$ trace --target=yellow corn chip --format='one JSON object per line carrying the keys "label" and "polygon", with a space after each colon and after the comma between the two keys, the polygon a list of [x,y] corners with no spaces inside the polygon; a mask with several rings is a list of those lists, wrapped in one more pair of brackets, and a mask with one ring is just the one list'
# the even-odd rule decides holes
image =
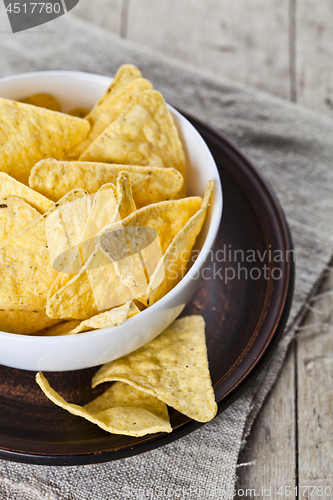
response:
{"label": "yellow corn chip", "polygon": [[89,114],[89,110],[88,110],[85,108],[74,108],[68,112],[69,115],[78,117],[83,119],[84,118]]}
{"label": "yellow corn chip", "polygon": [[75,195],[71,195],[74,191],[70,192],[57,203],[54,210],[48,216],[45,220],[45,233],[51,262],[54,269],[60,273],[59,279],[63,286],[65,277],[62,273],[68,273],[68,282],[71,277],[70,273],[75,273],[79,271],[83,265],[83,261],[80,250],[79,244],[91,210],[91,198],[85,190],[75,190]]}
{"label": "yellow corn chip", "polygon": [[66,153],[85,138],[90,128],[89,122],[75,117],[38,107],[3,99],[0,98],[0,141],[2,145],[0,151],[0,170],[10,175],[21,182],[27,185],[31,168],[41,159],[53,157],[59,160],[64,159]]}
{"label": "yellow corn chip", "polygon": [[[95,196],[94,204],[97,210],[92,210],[90,219],[91,223],[88,223],[84,233],[84,239],[81,243],[83,257],[85,264],[77,275],[65,284],[63,278],[59,278],[52,287],[47,306],[47,313],[50,317],[65,319],[69,318],[82,319],[90,318],[98,312],[117,306],[135,298],[137,294],[132,292],[119,278],[114,265],[96,246],[95,236],[105,224],[109,216],[109,223],[119,219],[120,215],[125,216],[135,209],[135,204],[132,197],[128,174],[124,172],[118,175],[116,197],[117,201],[116,210],[114,210],[114,191],[109,188],[113,185],[104,185]],[[108,206],[104,199],[112,194],[111,204],[112,208]]]}
{"label": "yellow corn chip", "polygon": [[126,86],[132,81],[139,78],[142,78],[142,75],[140,71],[135,65],[125,64],[120,67],[117,72],[113,79],[111,84],[103,96],[99,100],[95,106],[96,108],[100,106],[109,99],[109,96],[116,94],[123,91]]}
{"label": "yellow corn chip", "polygon": [[[184,199],[167,201],[147,206],[135,211],[125,219],[110,226],[104,228],[99,237],[99,247],[111,260],[115,260],[112,252],[109,251],[108,247],[114,249],[114,244],[108,240],[113,237],[115,232],[131,226],[138,227],[146,226],[157,231],[163,255],[173,239],[179,232],[190,218],[200,209],[202,202],[202,198],[198,197],[189,197]],[[141,247],[141,242],[137,240],[137,245]],[[122,246],[119,253],[124,252]]]}
{"label": "yellow corn chip", "polygon": [[74,320],[54,327],[49,329],[46,334],[48,336],[54,336],[76,334],[86,331],[99,329],[117,326],[123,323],[127,319],[132,317],[140,312],[137,306],[131,301],[119,307],[92,317],[89,319],[81,322]]}
{"label": "yellow corn chip", "polygon": [[23,184],[17,181],[12,177],[0,171],[0,197],[5,198],[11,196],[19,197],[28,203],[39,212],[43,213],[50,209],[54,204],[54,203],[37,192]]}
{"label": "yellow corn chip", "polygon": [[27,226],[36,218],[40,218],[40,214],[36,210],[23,200],[21,198],[13,197],[6,197],[0,200],[0,241],[4,241],[8,237],[14,235]]}
{"label": "yellow corn chip", "polygon": [[117,180],[117,196],[118,202],[117,209],[121,221],[127,217],[136,210],[136,205],[134,200],[131,185],[129,173],[124,171],[119,173]]}
{"label": "yellow corn chip", "polygon": [[103,228],[114,221],[117,216],[117,194],[115,186],[112,184],[104,184],[94,196],[93,203],[89,216],[78,241],[81,242],[81,247],[83,262],[84,265],[96,247],[98,234]]}
{"label": "yellow corn chip", "polygon": [[137,437],[160,432],[172,432],[169,419],[167,407],[160,401],[154,397],[137,390],[127,384],[117,383],[113,385],[103,394],[83,407],[66,402],[57,392],[52,389],[43,374],[40,371],[36,376],[36,381],[46,396],[54,403],[74,415],[82,417],[91,422],[97,425],[106,431],[115,434],[120,434]]}
{"label": "yellow corn chip", "polygon": [[190,316],[177,320],[155,339],[129,355],[103,365],[93,378],[92,385],[94,387],[101,383],[109,381],[121,381],[129,384],[139,390],[144,391],[156,397],[168,405],[191,418],[200,422],[206,422],[210,420],[216,415],[217,409],[209,371],[205,338],[205,326],[204,319],[200,316]]}
{"label": "yellow corn chip", "polygon": [[88,319],[100,312],[120,305],[135,298],[133,293],[118,277],[113,263],[98,249],[96,249],[78,274],[62,287],[58,285],[57,291],[48,298],[46,312],[49,317],[55,319]]}
{"label": "yellow corn chip", "polygon": [[19,100],[19,102],[45,108],[54,111],[61,112],[61,105],[59,101],[55,98],[52,96],[48,94],[39,93]]}
{"label": "yellow corn chip", "polygon": [[70,158],[77,159],[106,128],[111,123],[121,114],[134,98],[144,91],[152,88],[152,85],[149,81],[142,78],[138,78],[127,84],[121,92],[113,93],[109,93],[102,102],[96,105],[93,109],[86,117],[92,127],[87,138],[80,144],[68,153],[67,157]]}
{"label": "yellow corn chip", "polygon": [[[40,332],[38,333],[44,336],[59,336],[66,335],[72,330],[78,326],[82,323],[78,320],[70,320],[72,321],[67,321],[59,323],[54,326],[52,326],[49,328],[44,329]],[[51,320],[53,321],[57,321],[59,322],[61,320]]]}
{"label": "yellow corn chip", "polygon": [[205,196],[201,207],[188,221],[176,236],[156,267],[150,281],[146,296],[139,299],[147,306],[152,305],[172,289],[183,277],[186,272],[188,261],[190,260],[192,249],[196,239],[202,228],[214,187],[214,181],[210,181],[207,186]]}
{"label": "yellow corn chip", "polygon": [[202,200],[199,196],[184,199],[163,202],[145,207],[133,213],[124,220],[103,229],[98,239],[100,248],[111,261],[115,262],[115,270],[117,275],[125,285],[133,291],[135,299],[146,293],[149,280],[161,258],[175,236],[200,207]]}
{"label": "yellow corn chip", "polygon": [[33,334],[44,328],[57,324],[58,320],[51,319],[45,314],[45,309],[42,311],[31,311],[9,310],[0,310],[0,330],[11,333],[22,334],[27,334],[25,335]]}
{"label": "yellow corn chip", "polygon": [[[55,280],[60,274],[52,266],[45,231],[45,222],[57,208],[55,204],[49,211],[34,221],[16,235],[9,238],[0,247],[0,273],[1,277],[0,298],[0,308],[7,310],[41,311],[45,310],[46,301],[50,288]],[[59,203],[61,205],[72,201],[86,193],[82,190],[74,190],[63,198]],[[68,279],[64,273],[64,279]]]}
{"label": "yellow corn chip", "polygon": [[[104,130],[80,157],[80,161],[91,161],[138,165],[153,167],[173,167],[181,173],[185,182],[185,157],[176,126],[161,94],[153,89],[143,92],[125,109],[123,113]],[[185,196],[185,183],[181,189],[180,196]]]}
{"label": "yellow corn chip", "polygon": [[86,190],[90,193],[95,193],[103,185],[107,183],[115,183],[120,172],[125,171],[129,173],[133,195],[137,208],[162,201],[173,199],[183,186],[183,176],[176,170],[172,168],[150,168],[138,166],[122,165],[114,165],[98,163],[82,162],[73,161],[69,162],[58,161],[50,159],[38,162],[31,171],[29,185],[37,191],[52,200],[57,201],[69,191],[74,188],[81,188]]}

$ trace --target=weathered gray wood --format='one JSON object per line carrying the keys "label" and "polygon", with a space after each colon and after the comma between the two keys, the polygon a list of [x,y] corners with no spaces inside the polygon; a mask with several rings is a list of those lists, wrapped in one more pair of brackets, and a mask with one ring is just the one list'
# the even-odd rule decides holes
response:
{"label": "weathered gray wood", "polygon": [[129,6],[128,27],[127,34],[128,38],[154,48],[184,61],[209,70],[216,74],[240,81],[288,99],[290,95],[288,0],[244,0],[237,2],[226,0],[169,0],[165,1],[147,0],[131,0]]}
{"label": "weathered gray wood", "polygon": [[[263,498],[262,487],[266,490],[267,497],[274,499],[286,498],[277,494],[279,488],[289,486],[293,494],[287,498],[296,499],[295,490],[292,490],[296,485],[295,479],[296,475],[295,448],[295,393],[294,344],[289,349],[288,354],[280,375],[255,422],[251,434],[239,459],[239,464],[255,461],[255,464],[244,467],[239,467],[237,472],[238,480],[236,488],[239,492],[237,498],[243,498],[242,491],[255,490],[258,497]],[[253,492],[250,496],[249,491],[245,499],[254,497]]]}
{"label": "weathered gray wood", "polygon": [[298,0],[296,8],[296,57],[297,93],[297,102],[305,105],[329,115],[333,117],[333,5],[332,0]]}
{"label": "weathered gray wood", "polygon": [[[299,487],[312,486],[316,487],[311,497],[310,492],[306,495],[303,487],[299,498],[331,498],[331,495],[321,495],[317,488],[330,486],[333,495],[333,369],[333,273],[326,280],[321,290],[324,295],[317,300],[313,306],[315,308],[308,316],[305,323],[305,328],[300,331],[298,338],[297,360],[298,370],[298,445],[299,467]],[[317,324],[324,323],[322,327]]]}
{"label": "weathered gray wood", "polygon": [[89,21],[97,25],[108,29],[118,34],[121,34],[122,28],[122,23],[123,9],[127,7],[123,5],[123,0],[99,0],[81,0],[72,13],[85,20]]}

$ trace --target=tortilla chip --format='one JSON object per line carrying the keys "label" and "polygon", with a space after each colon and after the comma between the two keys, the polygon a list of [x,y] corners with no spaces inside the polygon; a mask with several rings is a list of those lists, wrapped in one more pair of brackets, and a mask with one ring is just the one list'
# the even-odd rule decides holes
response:
{"label": "tortilla chip", "polygon": [[214,187],[214,181],[210,181],[207,185],[203,202],[201,207],[188,221],[176,236],[154,270],[154,272],[150,279],[149,287],[145,296],[139,299],[145,306],[152,305],[172,289],[182,279],[186,272],[188,263],[191,257],[191,252],[197,237],[201,230],[206,216],[207,211]]}
{"label": "tortilla chip", "polygon": [[206,422],[210,420],[216,415],[217,407],[209,371],[205,338],[205,323],[203,317],[194,315],[182,318],[173,323],[157,337],[131,354],[103,365],[93,378],[92,387],[107,381],[121,381],[129,384],[139,390],[147,392],[187,416],[200,422]]}
{"label": "tortilla chip", "polygon": [[97,248],[90,257],[79,273],[64,285],[58,287],[57,291],[48,298],[46,312],[49,317],[55,319],[88,319],[100,312],[120,305],[135,298],[133,293],[117,276],[114,264]]}
{"label": "tortilla chip", "polygon": [[42,108],[0,98],[0,141],[2,145],[0,152],[0,170],[10,175],[24,184],[28,184],[29,175],[32,167],[41,159],[53,157],[59,160],[64,159],[66,153],[85,138],[90,128],[89,122],[75,117]]}
{"label": "tortilla chip", "polygon": [[107,90],[99,100],[93,109],[100,107],[105,101],[108,101],[109,97],[123,91],[126,86],[132,81],[142,77],[140,70],[136,66],[128,64],[124,64],[118,69],[116,74],[113,79],[111,84]]}
{"label": "tortilla chip", "polygon": [[168,201],[145,207],[133,213],[122,221],[104,228],[98,239],[98,246],[102,251],[115,265],[115,272],[125,286],[132,290],[134,295],[132,298],[138,298],[146,293],[149,280],[163,255],[175,236],[200,207],[202,200],[199,196],[180,200]]}
{"label": "tortilla chip", "polygon": [[[72,277],[70,274],[79,272],[83,265],[83,261],[79,245],[91,210],[91,198],[85,190],[75,190],[67,194],[56,204],[54,209],[45,220],[45,233],[51,262],[54,269],[60,273],[69,273],[68,280]],[[58,277],[63,287],[65,277],[63,275]],[[73,197],[69,194],[76,192]]]}
{"label": "tortilla chip", "polygon": [[129,173],[124,171],[125,172],[120,172],[117,178],[117,195],[118,203],[117,207],[120,220],[123,220],[135,211],[136,211],[136,205],[134,200],[131,185]]}
{"label": "tortilla chip", "polygon": [[[89,216],[83,230],[80,235],[77,243],[81,243],[81,251],[83,260],[81,265],[85,264],[97,245],[97,236],[103,228],[114,221],[118,214],[117,207],[117,194],[115,186],[112,184],[104,184],[94,196],[93,203]],[[79,272],[79,270],[75,270],[75,272]]]}
{"label": "tortilla chip", "polygon": [[54,111],[61,112],[61,105],[59,101],[55,98],[52,96],[48,94],[39,93],[19,100],[19,102],[44,108]]}
{"label": "tortilla chip", "polygon": [[[174,168],[180,172],[185,182],[185,157],[176,126],[161,94],[153,90],[147,90],[139,95],[124,111],[121,115],[104,130],[80,157],[80,161],[91,161],[159,167]],[[185,185],[184,183],[179,196],[185,196]]]}
{"label": "tortilla chip", "polygon": [[[55,204],[48,212],[36,219],[28,226],[21,231],[16,235],[9,238],[0,247],[0,272],[1,276],[0,299],[0,308],[7,310],[42,311],[45,310],[46,300],[53,282],[60,274],[52,266],[45,231],[45,222],[57,208]],[[58,204],[65,204],[85,194],[84,190],[74,190],[62,199]],[[67,279],[66,275],[62,275],[64,279]]]}
{"label": "tortilla chip", "polygon": [[79,326],[81,322],[79,320],[75,320],[59,322],[62,320],[52,320],[54,321],[58,321],[59,323],[54,326],[49,327],[51,328],[46,328],[39,332],[38,333],[43,336],[59,336],[66,335],[72,330],[78,326]]}
{"label": "tortilla chip", "polygon": [[81,188],[86,190],[90,193],[94,193],[103,185],[107,183],[111,183],[115,184],[118,176],[121,171],[125,171],[129,173],[133,195],[137,208],[162,201],[173,199],[180,190],[183,184],[183,179],[180,173],[176,170],[172,168],[150,168],[138,166],[120,165],[114,165],[99,163],[82,162],[74,161],[68,162],[58,161],[50,159],[41,161],[36,164],[31,171],[29,181],[29,185],[37,191],[52,200],[57,201],[69,191],[74,188]]}
{"label": "tortilla chip", "polygon": [[131,301],[119,307],[92,317],[89,319],[81,322],[76,320],[67,322],[49,329],[46,333],[47,336],[54,336],[76,334],[87,331],[117,326],[123,323],[127,319],[132,317],[140,312],[137,306]]}
{"label": "tortilla chip", "polygon": [[23,184],[17,181],[12,177],[0,171],[0,197],[5,198],[11,196],[18,197],[22,199],[34,208],[40,213],[44,213],[52,207],[54,203],[37,192]]}
{"label": "tortilla chip", "polygon": [[74,108],[68,112],[69,115],[78,117],[83,119],[84,118],[89,114],[89,110],[88,110],[85,108]]}
{"label": "tortilla chip", "polygon": [[0,330],[11,333],[30,335],[35,333],[44,328],[57,324],[60,321],[51,319],[45,314],[45,309],[42,311],[31,311],[9,310],[0,310]]}
{"label": "tortilla chip", "polygon": [[[176,200],[166,201],[144,207],[134,212],[122,221],[104,228],[98,239],[98,243],[99,247],[111,260],[115,260],[113,252],[110,252],[108,248],[114,248],[113,242],[110,241],[116,231],[133,226],[138,227],[146,226],[157,231],[159,238],[163,254],[164,254],[172,240],[179,232],[190,218],[200,209],[202,202],[202,198],[198,197],[189,197],[184,199]],[[138,240],[136,245],[141,246],[141,241]],[[132,248],[132,252],[136,249]]]}
{"label": "tortilla chip", "polygon": [[40,215],[36,210],[23,200],[21,198],[13,197],[6,197],[0,200],[0,241],[3,241],[10,236],[14,235],[27,226],[35,219],[40,217]]}
{"label": "tortilla chip", "polygon": [[103,394],[83,407],[74,404],[68,403],[55,391],[50,386],[43,374],[40,371],[36,376],[36,381],[46,396],[54,403],[74,415],[82,417],[91,422],[97,425],[106,431],[115,434],[119,434],[138,437],[159,432],[172,432],[169,419],[167,407],[160,401],[152,396],[148,395],[141,391],[134,389],[127,384],[117,383],[113,385]]}
{"label": "tortilla chip", "polygon": [[126,85],[122,91],[109,93],[102,102],[96,105],[93,109],[86,117],[91,126],[90,133],[84,141],[68,153],[67,157],[70,158],[77,159],[104,130],[123,112],[133,99],[134,99],[145,90],[152,89],[152,85],[149,81],[142,78],[137,78]]}

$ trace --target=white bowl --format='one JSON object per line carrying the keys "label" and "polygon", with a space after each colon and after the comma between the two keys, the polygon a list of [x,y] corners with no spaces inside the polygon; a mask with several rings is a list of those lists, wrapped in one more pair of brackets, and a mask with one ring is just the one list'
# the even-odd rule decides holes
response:
{"label": "white bowl", "polygon": [[[215,193],[205,223],[196,245],[201,251],[197,259],[180,283],[165,296],[149,308],[118,326],[75,335],[56,337],[41,337],[0,332],[0,363],[15,368],[36,371],[63,371],[81,369],[98,365],[118,358],[140,347],[158,335],[176,319],[193,295],[200,281],[201,273],[216,237],[220,223],[223,202],[221,183],[215,162],[205,142],[193,126],[179,113],[173,108],[169,107],[178,129],[185,151],[187,162],[187,185],[188,195],[196,195],[203,196],[206,184],[210,180],[215,180]],[[64,112],[77,107],[91,108],[108,87],[111,81],[109,77],[80,72],[58,71],[48,71],[17,75],[0,79],[0,97],[16,100],[37,93],[49,93],[59,100]]]}

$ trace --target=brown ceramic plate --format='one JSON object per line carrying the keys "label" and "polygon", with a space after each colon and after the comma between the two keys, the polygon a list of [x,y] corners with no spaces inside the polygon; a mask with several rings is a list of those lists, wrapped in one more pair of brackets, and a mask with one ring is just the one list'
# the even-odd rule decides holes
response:
{"label": "brown ceramic plate", "polygon": [[[269,358],[282,334],[288,315],[292,296],[293,276],[293,262],[275,262],[268,257],[278,255],[275,251],[281,251],[284,256],[292,248],[290,237],[283,213],[271,188],[247,157],[227,138],[212,128],[185,114],[204,138],[214,157],[220,173],[224,196],[224,211],[215,249],[215,259],[208,261],[204,279],[195,295],[182,314],[202,314],[205,319],[209,361],[212,379],[220,412],[232,403],[258,374]],[[42,393],[34,381],[34,373],[0,366],[0,458],[29,463],[55,465],[75,465],[108,461],[135,455],[156,448],[188,434],[201,425],[170,409],[170,418],[174,431],[170,434],[160,434],[139,438],[111,435],[83,419],[73,416],[52,404]],[[65,399],[78,404],[85,404],[103,391],[105,386],[90,390],[90,381],[96,368],[71,372],[46,374],[51,384]],[[251,254],[254,249],[257,256],[255,262],[249,262]],[[226,282],[225,277],[233,275],[234,269],[236,277]],[[240,250],[236,255],[228,255],[230,250]],[[271,271],[277,279],[266,279]]]}

